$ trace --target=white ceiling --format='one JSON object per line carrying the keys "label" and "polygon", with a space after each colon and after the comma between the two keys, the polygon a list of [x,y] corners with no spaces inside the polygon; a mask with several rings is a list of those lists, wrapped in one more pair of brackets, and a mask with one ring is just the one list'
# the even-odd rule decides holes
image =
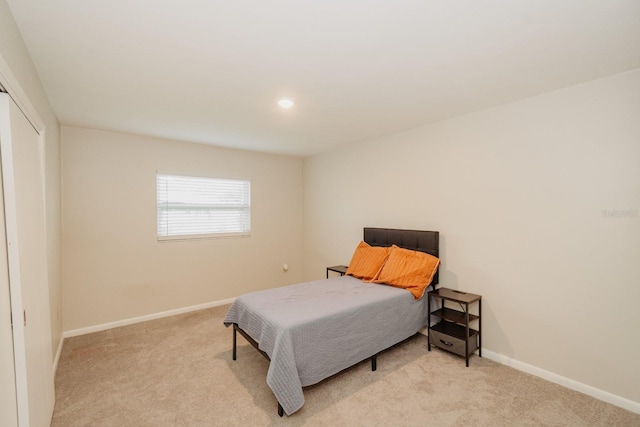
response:
{"label": "white ceiling", "polygon": [[[384,0],[273,0],[269,1],[159,0],[7,0],[61,124],[118,131],[246,149],[305,156],[319,153],[346,143],[359,142],[559,88],[640,67],[640,0]],[[275,102],[286,95],[297,102],[291,110],[282,110]]]}

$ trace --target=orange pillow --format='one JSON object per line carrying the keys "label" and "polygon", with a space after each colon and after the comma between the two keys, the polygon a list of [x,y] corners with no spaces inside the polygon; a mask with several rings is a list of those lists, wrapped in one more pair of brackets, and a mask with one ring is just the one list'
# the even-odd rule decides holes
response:
{"label": "orange pillow", "polygon": [[373,247],[362,241],[361,241],[356,248],[347,270],[345,274],[365,280],[372,280],[378,273],[387,259],[391,250],[389,247]]}
{"label": "orange pillow", "polygon": [[375,283],[383,283],[408,290],[413,294],[415,299],[421,299],[426,289],[432,281],[440,262],[438,258],[426,253],[400,248],[394,245],[391,250],[388,258],[383,267],[373,281]]}

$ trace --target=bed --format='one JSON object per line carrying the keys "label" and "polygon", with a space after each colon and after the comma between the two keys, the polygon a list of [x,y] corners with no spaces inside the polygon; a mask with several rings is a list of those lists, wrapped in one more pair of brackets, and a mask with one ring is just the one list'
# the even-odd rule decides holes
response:
{"label": "bed", "polygon": [[[427,324],[429,315],[428,299],[426,295],[418,299],[405,289],[369,283],[351,276],[345,275],[246,294],[238,297],[229,309],[224,320],[225,327],[233,326],[233,360],[236,360],[237,332],[244,337],[270,361],[266,380],[278,402],[278,413],[291,415],[304,405],[303,387],[315,384],[371,357],[372,370],[376,370],[376,355],[414,335]],[[439,232],[374,228],[364,228],[364,242],[375,247],[398,247],[439,256]],[[430,286],[434,287],[438,282],[437,265]]]}

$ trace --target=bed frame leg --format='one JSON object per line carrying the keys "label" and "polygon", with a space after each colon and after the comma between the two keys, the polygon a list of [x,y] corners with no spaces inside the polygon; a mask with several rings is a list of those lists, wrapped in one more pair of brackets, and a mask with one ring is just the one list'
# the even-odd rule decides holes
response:
{"label": "bed frame leg", "polygon": [[377,355],[373,355],[371,359],[371,367],[372,371],[376,371],[377,369]]}
{"label": "bed frame leg", "polygon": [[237,326],[235,323],[233,326],[233,347],[232,358],[235,362],[236,358],[237,338]]}
{"label": "bed frame leg", "polygon": [[278,413],[279,417],[283,417],[284,412],[283,409],[283,408],[279,402],[278,403]]}

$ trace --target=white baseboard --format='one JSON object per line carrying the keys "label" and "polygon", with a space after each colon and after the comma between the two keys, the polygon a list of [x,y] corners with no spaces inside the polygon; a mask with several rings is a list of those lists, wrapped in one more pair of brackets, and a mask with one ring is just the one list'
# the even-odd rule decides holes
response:
{"label": "white baseboard", "polygon": [[63,338],[73,337],[106,330],[118,327],[130,325],[156,319],[167,317],[208,308],[229,304],[235,301],[236,298],[231,298],[222,300],[186,307],[166,311],[128,319],[121,320],[98,325],[66,331],[63,334]]}
{"label": "white baseboard", "polygon": [[63,346],[64,338],[64,334],[62,334],[60,338],[56,353],[53,364],[53,375],[55,379],[55,377],[58,365],[60,359]]}
{"label": "white baseboard", "polygon": [[[603,401],[636,413],[640,414],[640,403],[622,397],[554,373],[483,348],[483,356],[493,361],[533,375],[568,388],[588,395]],[[156,319],[228,304],[234,302],[235,298],[216,301],[162,312],[78,329],[66,331],[62,335],[54,363],[54,373],[57,368],[64,338],[87,334]],[[427,328],[423,328],[420,333],[428,335]]]}
{"label": "white baseboard", "polygon": [[622,397],[571,379],[562,376],[535,366],[522,362],[500,354],[482,348],[483,356],[496,362],[533,375],[568,388],[588,395],[603,401],[636,413],[640,414],[640,403],[632,401]]}
{"label": "white baseboard", "polygon": [[[519,361],[483,348],[483,357],[499,363],[530,374],[565,387],[588,395],[595,398],[636,413],[640,414],[640,403],[625,398],[596,388],[562,376],[535,366]],[[418,332],[428,336],[428,329],[425,327]],[[473,353],[477,354],[477,350]]]}

